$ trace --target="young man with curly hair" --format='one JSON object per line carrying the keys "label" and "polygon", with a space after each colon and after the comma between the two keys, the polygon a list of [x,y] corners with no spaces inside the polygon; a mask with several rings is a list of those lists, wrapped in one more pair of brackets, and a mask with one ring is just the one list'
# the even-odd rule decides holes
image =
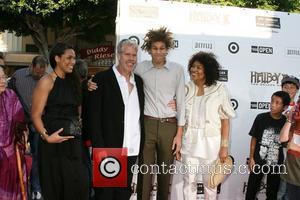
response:
{"label": "young man with curly hair", "polygon": [[[178,159],[181,146],[182,128],[184,125],[184,74],[183,67],[177,63],[168,61],[167,56],[169,50],[173,48],[173,37],[171,32],[165,27],[150,30],[145,36],[142,49],[150,54],[152,59],[139,63],[135,69],[135,73],[141,76],[144,82],[145,102],[144,114],[145,130],[145,140],[142,153],[141,164],[145,164],[149,167],[154,164],[158,164],[157,181],[157,199],[168,199],[170,180],[171,175],[167,170],[174,160],[174,154]],[[140,174],[138,181],[138,185],[143,189],[139,189],[139,199],[146,200],[150,199],[150,195],[152,188],[152,175],[150,171],[145,174]],[[176,98],[176,110],[172,109],[169,103]]]}

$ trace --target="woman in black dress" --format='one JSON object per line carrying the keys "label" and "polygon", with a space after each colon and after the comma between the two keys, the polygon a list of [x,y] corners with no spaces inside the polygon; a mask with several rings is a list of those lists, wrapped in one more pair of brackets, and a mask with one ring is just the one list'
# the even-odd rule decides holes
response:
{"label": "woman in black dress", "polygon": [[39,81],[33,93],[32,108],[32,120],[37,131],[41,136],[39,143],[38,156],[40,179],[42,194],[45,200],[83,200],[88,199],[88,174],[82,149],[81,134],[81,130],[79,124],[80,90],[80,86],[79,79],[73,71],[73,67],[75,63],[75,53],[72,47],[62,43],[58,43],[50,50],[50,64],[54,71],[46,75]]}

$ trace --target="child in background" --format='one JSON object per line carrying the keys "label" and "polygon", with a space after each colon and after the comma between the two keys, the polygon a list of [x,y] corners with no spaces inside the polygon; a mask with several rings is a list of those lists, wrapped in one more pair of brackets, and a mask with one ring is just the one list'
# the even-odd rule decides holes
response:
{"label": "child in background", "polygon": [[300,200],[300,109],[299,111],[300,105],[300,100],[299,98],[296,107],[287,112],[287,120],[280,133],[280,141],[284,143],[288,142],[287,147],[288,150],[285,162],[285,166],[286,172],[281,174],[281,178],[287,183],[287,195],[289,200]]}
{"label": "child in background", "polygon": [[[290,96],[291,99],[290,104],[288,108],[284,113],[286,116],[287,111],[291,110],[291,109],[295,104],[295,97],[298,92],[300,84],[299,81],[299,79],[293,76],[285,76],[281,81],[281,85],[282,91],[283,91],[287,92]],[[287,188],[286,183],[282,178],[281,181],[279,189],[277,195],[277,200],[288,200],[289,198],[288,199],[286,188]],[[287,150],[284,145],[283,151],[284,153],[284,157],[286,157],[286,152]]]}
{"label": "child in background", "polygon": [[290,97],[289,94],[283,91],[278,91],[272,94],[270,106],[270,112],[258,114],[255,120],[249,133],[250,136],[252,136],[250,146],[250,152],[249,161],[248,165],[251,172],[250,173],[247,185],[246,200],[255,200],[258,191],[260,186],[261,181],[264,175],[267,175],[267,182],[266,195],[268,200],[276,200],[280,182],[279,165],[283,163],[283,153],[282,146],[279,140],[280,131],[284,124],[285,124],[286,118],[282,113],[289,105],[290,101]]}

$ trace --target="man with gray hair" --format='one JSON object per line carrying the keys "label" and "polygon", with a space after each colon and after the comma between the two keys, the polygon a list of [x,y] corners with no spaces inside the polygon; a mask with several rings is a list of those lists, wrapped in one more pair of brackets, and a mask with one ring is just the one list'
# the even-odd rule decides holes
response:
{"label": "man with gray hair", "polygon": [[28,122],[29,134],[29,140],[31,148],[31,151],[33,158],[32,168],[30,177],[31,181],[31,189],[32,193],[31,198],[33,200],[37,199],[38,200],[42,199],[41,190],[39,180],[37,158],[37,145],[39,136],[36,132],[32,124],[30,116],[30,112],[32,103],[32,94],[35,87],[38,81],[42,76],[46,74],[46,70],[48,65],[48,60],[43,56],[38,55],[33,58],[32,63],[29,67],[20,69],[16,71],[12,76],[8,84],[9,88],[13,89],[16,93],[18,95],[19,99],[22,104]]}
{"label": "man with gray hair", "polygon": [[115,199],[122,200],[128,200],[132,194],[131,185],[132,175],[131,168],[136,162],[137,158],[140,153],[140,148],[144,140],[143,125],[144,96],[142,79],[137,75],[133,73],[137,60],[137,55],[138,47],[136,43],[127,39],[121,41],[117,47],[117,55],[118,63],[109,70],[96,74],[92,81],[98,85],[98,89],[89,93],[89,103],[87,124],[88,130],[91,134],[93,148],[128,148],[127,161],[127,187],[123,188],[119,187],[109,187],[95,188],[95,200],[111,200]]}

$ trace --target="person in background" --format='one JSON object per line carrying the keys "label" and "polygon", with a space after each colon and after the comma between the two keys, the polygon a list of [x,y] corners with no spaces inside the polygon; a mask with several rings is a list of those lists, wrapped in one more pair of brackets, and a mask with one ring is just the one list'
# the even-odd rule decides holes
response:
{"label": "person in background", "polygon": [[281,87],[282,91],[284,91],[288,93],[291,99],[291,103],[293,104],[295,103],[295,99],[297,92],[298,94],[299,86],[300,86],[299,79],[293,76],[285,76],[281,81]]}
{"label": "person in background", "polygon": [[26,140],[28,131],[27,132],[26,122],[23,109],[18,97],[13,90],[7,88],[7,77],[4,71],[4,60],[1,54],[0,57],[0,200],[14,200],[27,199],[28,193],[28,181],[29,175],[27,172],[27,167],[25,161],[25,154],[27,139]]}
{"label": "person in background", "polygon": [[[270,112],[262,113],[257,115],[255,119],[249,134],[251,136],[250,151],[248,165],[250,173],[247,185],[246,200],[255,200],[258,191],[261,183],[262,178],[266,175],[267,177],[267,184],[266,193],[267,199],[276,200],[280,182],[280,170],[279,166],[283,164],[284,157],[283,156],[283,148],[279,140],[279,136],[281,128],[283,127],[286,121],[286,117],[281,113],[289,106],[290,100],[289,94],[283,91],[277,91],[271,95]],[[269,170],[268,173],[265,173],[266,166]]]}
{"label": "person in background", "polygon": [[[191,80],[186,86],[185,109],[185,116],[186,120],[182,142],[182,150],[181,148],[182,162],[186,166],[191,165],[196,168],[200,166],[212,166],[218,158],[223,162],[227,158],[228,153],[230,122],[230,118],[234,117],[235,113],[230,101],[228,92],[224,84],[218,82],[220,66],[213,53],[199,52],[194,54],[189,61],[188,68]],[[201,173],[200,171],[197,173],[186,173],[183,178],[184,182],[183,189],[184,200],[196,200],[197,190],[197,179],[198,175],[202,175],[202,180],[204,184],[204,198],[207,200],[212,200],[217,199],[217,188],[214,189],[209,187],[209,181],[210,174],[206,172]]]}
{"label": "person in background", "polygon": [[76,59],[76,62],[74,66],[74,70],[78,76],[81,84],[81,92],[82,100],[81,104],[80,113],[82,125],[82,139],[84,147],[83,149],[85,154],[86,154],[87,162],[86,162],[88,170],[89,176],[89,190],[90,190],[89,194],[89,198],[92,199],[94,194],[92,187],[92,174],[91,153],[91,136],[86,126],[88,117],[87,115],[88,105],[88,92],[87,88],[88,74],[88,67],[87,62],[81,59]]}
{"label": "person in background", "polygon": [[[295,104],[295,97],[298,92],[300,84],[299,81],[299,79],[293,76],[286,76],[282,79],[281,84],[282,91],[288,92],[287,93],[289,94],[291,99],[290,104],[288,110],[290,110]],[[277,200],[288,200],[288,198],[286,188],[286,183],[282,178],[281,180],[277,196]],[[284,157],[286,157],[286,147],[284,144],[283,148],[284,146],[283,152],[284,150]]]}
{"label": "person in background", "polygon": [[81,83],[87,79],[88,75],[88,67],[86,61],[85,61],[82,59],[76,59],[76,64],[75,62],[74,69],[75,71],[79,77]]}
{"label": "person in background", "polygon": [[297,104],[291,110],[286,113],[287,119],[280,133],[280,142],[285,143],[287,142],[287,154],[285,162],[286,172],[281,174],[281,179],[287,183],[287,195],[290,200],[300,200],[300,109],[299,111],[300,105],[300,98],[298,98]]}
{"label": "person in background", "polygon": [[81,129],[79,121],[79,108],[81,104],[81,93],[80,82],[77,75],[73,69],[75,62],[75,51],[72,47],[64,43],[56,43],[50,51],[50,64],[53,71],[40,79],[34,90],[33,94],[31,116],[36,132],[40,134],[38,154],[40,181],[43,197],[47,200],[56,200],[60,199],[67,200],[87,200],[89,195],[88,180],[88,173],[85,161],[86,161],[81,138]]}
{"label": "person in background", "polygon": [[30,144],[31,152],[33,159],[32,168],[30,177],[31,187],[31,200],[40,200],[42,199],[40,183],[39,182],[38,166],[37,157],[37,147],[39,135],[36,132],[32,124],[32,121],[30,117],[30,114],[32,102],[32,97],[33,91],[36,85],[40,78],[46,74],[46,70],[48,66],[48,60],[43,56],[35,56],[32,61],[32,64],[27,68],[23,68],[18,70],[12,75],[10,80],[8,84],[8,87],[14,90],[18,96],[23,106],[28,123],[29,133],[29,140]]}
{"label": "person in background", "polygon": [[144,101],[143,82],[139,76],[133,73],[134,68],[136,64],[138,47],[136,43],[128,39],[124,39],[117,44],[117,55],[118,63],[108,70],[103,72],[97,73],[92,80],[98,85],[98,89],[89,93],[88,102],[87,126],[91,135],[93,148],[128,148],[127,159],[127,187],[122,188],[118,187],[95,187],[95,200],[128,200],[132,193],[131,185],[133,174],[131,170],[132,166],[136,163],[139,154],[144,141],[143,120]]}
{"label": "person in background", "polygon": [[[81,87],[81,91],[82,101],[80,110],[81,120],[83,120],[83,121],[87,119],[87,113],[86,115],[87,110],[88,98],[87,81],[88,73],[88,68],[87,64],[84,60],[80,59],[76,59],[76,62],[74,66],[74,71],[77,75],[79,78],[80,83]],[[87,127],[83,127],[82,130],[82,138],[83,142],[87,147],[91,146],[90,136],[88,132],[84,129]]]}

